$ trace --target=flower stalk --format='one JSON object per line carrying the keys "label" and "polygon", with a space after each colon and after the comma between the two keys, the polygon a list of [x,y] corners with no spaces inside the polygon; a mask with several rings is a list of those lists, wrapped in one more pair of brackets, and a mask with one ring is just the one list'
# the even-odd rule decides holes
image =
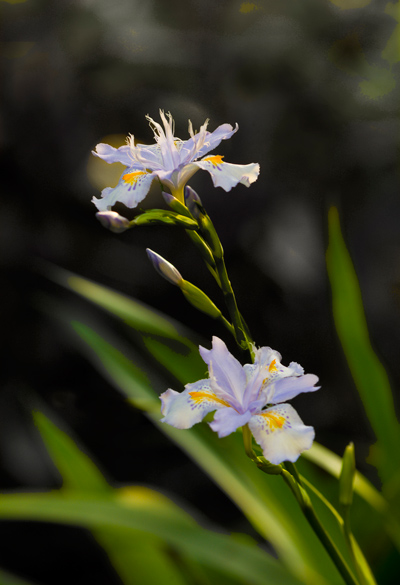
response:
{"label": "flower stalk", "polygon": [[363,580],[358,581],[341,553],[321,523],[313,507],[312,503],[308,494],[302,485],[298,473],[294,464],[290,462],[285,462],[285,467],[290,468],[293,474],[286,469],[281,465],[274,465],[270,463],[262,457],[257,457],[252,448],[252,437],[247,425],[243,427],[243,437],[245,452],[250,459],[255,462],[258,468],[265,473],[277,475],[281,475],[286,484],[289,488],[296,499],[304,515],[317,536],[337,568],[347,585],[363,585],[367,582]]}
{"label": "flower stalk", "polygon": [[[212,272],[223,294],[226,307],[227,307],[233,328],[236,341],[242,350],[248,350],[253,361],[254,355],[252,348],[253,344],[247,325],[242,322],[242,318],[238,308],[235,295],[229,278],[225,263],[223,247],[216,230],[201,201],[197,193],[191,188],[188,185],[185,189],[185,202],[188,209],[193,217],[198,223],[201,237],[197,239],[196,243],[199,248],[199,242],[202,241],[207,251],[207,256],[206,261],[212,269]],[[212,254],[210,259],[208,255],[208,250]],[[193,241],[196,237],[190,236]]]}

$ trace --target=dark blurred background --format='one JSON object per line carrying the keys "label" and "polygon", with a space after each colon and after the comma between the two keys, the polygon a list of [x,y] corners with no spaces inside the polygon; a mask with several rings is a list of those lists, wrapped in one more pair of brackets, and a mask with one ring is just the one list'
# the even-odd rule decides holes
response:
{"label": "dark blurred background", "polygon": [[[170,260],[186,278],[215,296],[217,292],[182,231],[164,227],[140,228],[115,236],[97,222],[91,198],[121,173],[89,154],[99,141],[122,144],[128,132],[144,143],[154,142],[145,114],[157,119],[159,107],[172,113],[176,123],[176,135],[186,140],[189,117],[196,129],[210,117],[210,131],[223,123],[239,124],[239,132],[215,150],[233,164],[261,163],[260,178],[248,189],[241,185],[229,192],[213,188],[209,174],[198,172],[189,183],[199,192],[224,244],[228,269],[241,307],[258,345],[269,345],[283,353],[283,364],[294,360],[321,377],[321,392],[296,399],[295,405],[306,423],[316,426],[317,440],[340,454],[350,439],[356,443],[359,468],[379,487],[379,477],[365,461],[374,438],[335,334],[325,262],[328,208],[333,204],[339,207],[344,234],[360,280],[372,342],[387,370],[396,393],[400,382],[400,332],[399,67],[400,62],[398,7],[383,0],[260,0],[253,3],[230,0],[84,0],[80,1],[0,0],[1,41],[0,46],[2,108],[0,113],[1,183],[0,232],[2,355],[0,409],[1,489],[40,489],[59,486],[60,481],[49,462],[30,416],[31,407],[42,408],[70,429],[114,484],[141,483],[156,487],[199,508],[207,518],[232,530],[253,532],[226,497],[139,413],[127,407],[123,398],[91,368],[57,322],[42,310],[48,296],[97,316],[95,309],[57,287],[42,275],[45,260],[128,294],[187,324],[210,342],[212,335],[226,336],[224,331],[184,302],[178,290],[156,275],[144,251],[148,246]],[[1,523],[0,534],[7,538],[0,554],[0,563],[42,583],[118,582],[89,536],[77,529]],[[164,207],[159,188],[155,185],[143,206]],[[157,469],[147,463],[143,446],[161,461]]]}

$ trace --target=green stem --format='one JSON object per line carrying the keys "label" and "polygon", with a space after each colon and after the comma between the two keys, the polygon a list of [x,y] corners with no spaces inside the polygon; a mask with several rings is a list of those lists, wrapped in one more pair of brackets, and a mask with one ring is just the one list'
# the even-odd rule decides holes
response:
{"label": "green stem", "polygon": [[244,447],[247,456],[255,462],[257,463],[257,459],[258,459],[252,448],[252,435],[250,430],[247,424],[242,427],[242,428]]}
{"label": "green stem", "polygon": [[226,328],[234,337],[235,335],[234,329],[233,327],[225,317],[221,314],[219,318],[218,319]]}
{"label": "green stem", "polygon": [[236,300],[228,275],[223,257],[216,259],[216,266],[221,284],[221,289],[223,293],[225,302],[234,328],[237,340],[240,346],[243,347],[243,343],[247,348],[247,339],[246,339]]}
{"label": "green stem", "polygon": [[199,250],[201,254],[222,292],[234,331],[235,338],[240,348],[249,351],[252,361],[254,360],[251,336],[247,326],[242,320],[231,283],[229,279],[224,259],[223,247],[216,231],[204,208],[200,205],[195,205],[195,209],[192,210],[193,218],[198,222],[199,230],[187,230],[188,235]]}
{"label": "green stem", "polygon": [[315,512],[308,494],[304,489],[286,469],[282,469],[282,477],[296,498],[306,518],[334,563],[347,585],[359,585],[359,583],[337,547],[319,520]]}

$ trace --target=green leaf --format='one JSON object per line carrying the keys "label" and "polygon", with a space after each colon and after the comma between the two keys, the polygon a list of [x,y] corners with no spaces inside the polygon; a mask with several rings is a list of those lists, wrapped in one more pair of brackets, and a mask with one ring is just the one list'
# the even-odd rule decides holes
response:
{"label": "green leaf", "polygon": [[[314,442],[310,450],[303,453],[302,457],[312,462],[329,473],[334,477],[339,479],[342,465],[342,459],[330,450],[316,442]],[[354,492],[359,494],[370,506],[380,513],[384,513],[388,507],[388,503],[378,490],[356,469],[354,484]]]}
{"label": "green leaf", "polygon": [[131,487],[116,491],[113,496],[102,494],[94,499],[87,494],[68,492],[60,493],[54,492],[42,494],[9,494],[0,496],[0,518],[11,520],[26,519],[78,525],[92,530],[98,528],[107,529],[116,527],[127,530],[141,531],[158,537],[179,553],[190,559],[201,562],[206,566],[222,570],[233,577],[241,577],[246,584],[263,585],[300,585],[300,581],[292,576],[271,557],[254,544],[240,542],[236,539],[201,528],[190,516],[163,496],[149,489],[140,487]]}
{"label": "green leaf", "polygon": [[173,339],[181,339],[182,335],[178,333],[176,325],[170,320],[151,309],[144,304],[132,299],[109,288],[80,277],[65,270],[52,266],[51,269],[47,269],[46,272],[50,278],[59,284],[71,290],[113,314],[121,319],[130,326],[139,331],[160,335]]}
{"label": "green leaf", "polygon": [[[152,585],[160,580],[171,585],[185,585],[186,581],[181,577],[177,568],[166,553],[163,541],[159,538],[123,527],[114,526],[110,527],[95,526],[92,531],[95,538],[102,547],[125,585],[135,585],[139,582],[144,585]],[[70,437],[58,428],[43,414],[39,412],[34,412],[34,419],[49,452],[63,480],[62,492],[67,494],[74,492],[90,494],[95,500],[104,495],[111,495],[113,490],[88,456],[81,451]]]}
{"label": "green leaf", "polygon": [[398,473],[400,465],[400,427],[396,418],[392,394],[387,374],[371,345],[358,280],[341,232],[338,211],[333,206],[329,212],[329,245],[327,253],[327,267],[332,289],[333,313],[337,332],[351,372],[377,440],[376,459],[375,463],[379,470],[383,480],[393,479]]}
{"label": "green leaf", "polygon": [[[160,408],[160,402],[152,387],[146,374],[122,353],[112,345],[104,341],[99,335],[95,334],[89,327],[82,323],[77,321],[71,321],[70,325],[83,341],[92,349],[94,353],[90,353],[90,359],[101,373],[113,383],[117,383],[119,388],[130,398],[135,407],[150,412],[159,412]],[[83,349],[87,351],[87,347],[83,345]]]}
{"label": "green leaf", "polygon": [[[114,568],[125,585],[152,585],[159,583],[170,585],[187,585],[187,581],[181,574],[180,570],[166,548],[165,542],[160,538],[151,534],[145,534],[141,531],[118,525],[95,526],[91,529],[97,541],[106,552]],[[180,564],[185,564],[184,558],[180,560]]]}
{"label": "green leaf", "polygon": [[[400,524],[393,512],[389,503],[382,495],[360,472],[356,470],[354,482],[354,493],[361,497],[382,519],[384,523],[385,530],[398,550],[400,551]],[[339,480],[341,469],[342,461],[340,457],[325,447],[315,442],[309,451],[303,452],[302,459],[307,460],[313,463],[330,474],[335,478]]]}
{"label": "green leaf", "polygon": [[205,377],[207,373],[207,369],[204,362],[199,354],[198,347],[194,346],[192,350],[186,347],[173,348],[165,343],[147,336],[144,340],[146,347],[155,359],[166,368],[175,377],[184,385],[188,383],[193,382]]}
{"label": "green leaf", "polygon": [[41,412],[34,412],[33,414],[35,423],[50,454],[53,461],[61,475],[63,480],[63,487],[66,489],[97,493],[102,492],[108,492],[111,488],[101,473],[88,456],[79,449],[70,437],[58,428]]}

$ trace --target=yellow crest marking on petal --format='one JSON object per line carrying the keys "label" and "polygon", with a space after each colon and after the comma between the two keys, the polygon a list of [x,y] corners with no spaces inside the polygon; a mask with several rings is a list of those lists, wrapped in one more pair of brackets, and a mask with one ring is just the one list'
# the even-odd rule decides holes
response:
{"label": "yellow crest marking on petal", "polygon": [[219,398],[214,394],[209,393],[202,391],[194,391],[189,393],[190,396],[194,402],[199,403],[203,401],[204,400],[211,400],[220,404],[227,407],[230,407],[230,404],[223,400]]}
{"label": "yellow crest marking on petal", "polygon": [[[274,359],[269,366],[268,371],[270,373],[277,371],[276,363],[276,359]],[[268,376],[263,380],[262,384],[265,385],[268,380]]]}
{"label": "yellow crest marking on petal", "polygon": [[214,165],[212,166],[216,166],[223,163],[222,159],[224,158],[224,155],[213,155],[215,156],[206,157],[206,158],[202,160],[205,161],[212,162],[210,163]]}
{"label": "yellow crest marking on petal", "polygon": [[123,175],[123,178],[124,182],[129,183],[132,185],[137,182],[140,178],[142,176],[147,174],[147,172],[145,171],[138,171],[129,173]]}
{"label": "yellow crest marking on petal", "polygon": [[268,370],[270,373],[274,371],[277,371],[276,363],[276,359],[273,359],[271,363],[268,369]]}
{"label": "yellow crest marking on petal", "polygon": [[266,413],[261,413],[261,417],[262,416],[266,419],[268,424],[271,431],[274,431],[281,427],[285,424],[286,420],[284,417],[272,412],[264,412]]}

